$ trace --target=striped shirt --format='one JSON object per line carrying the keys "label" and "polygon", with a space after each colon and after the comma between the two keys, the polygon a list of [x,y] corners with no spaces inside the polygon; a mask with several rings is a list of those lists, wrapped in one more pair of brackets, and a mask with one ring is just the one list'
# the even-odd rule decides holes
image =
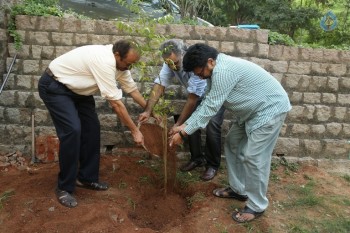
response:
{"label": "striped shirt", "polygon": [[220,53],[216,60],[216,64],[213,70],[212,76],[208,81],[207,92],[202,103],[185,123],[185,132],[190,135],[200,128],[205,128],[211,117],[217,113],[223,104],[227,110],[232,111],[236,121],[241,125],[245,125],[247,132],[249,133],[265,124],[275,116],[289,111],[291,107],[287,93],[276,79],[265,70],[256,64],[243,59],[233,57]]}
{"label": "striped shirt", "polygon": [[201,79],[192,72],[186,72],[181,69],[180,71],[174,71],[170,69],[168,65],[164,63],[159,75],[159,77],[154,82],[162,86],[167,87],[172,83],[172,78],[175,77],[181,84],[181,85],[185,86],[188,93],[191,93],[201,97],[204,95],[206,86],[207,85],[207,81]]}

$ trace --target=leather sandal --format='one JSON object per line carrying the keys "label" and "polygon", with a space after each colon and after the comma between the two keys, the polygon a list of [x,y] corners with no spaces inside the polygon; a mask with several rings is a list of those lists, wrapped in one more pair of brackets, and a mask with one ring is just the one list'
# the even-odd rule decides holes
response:
{"label": "leather sandal", "polygon": [[[245,206],[242,210],[238,211],[234,211],[232,215],[233,220],[234,220],[239,223],[244,223],[249,222],[263,215],[264,211],[260,212],[257,212],[251,209],[247,206]],[[249,219],[242,219],[242,215],[245,214],[249,214],[253,215],[253,218]],[[240,216],[237,216],[238,215]]]}
{"label": "leather sandal", "polygon": [[232,190],[230,187],[225,187],[227,188],[220,188],[213,190],[213,194],[217,197],[224,198],[232,198],[241,201],[247,201],[248,197],[249,196],[243,195],[241,195]]}
{"label": "leather sandal", "polygon": [[90,190],[104,191],[108,189],[109,187],[109,185],[107,183],[103,182],[87,182],[76,180],[76,186],[81,188],[92,189]]}
{"label": "leather sandal", "polygon": [[62,190],[58,188],[56,188],[55,193],[59,203],[66,207],[73,208],[77,206],[77,201],[74,197],[73,195],[66,191]]}

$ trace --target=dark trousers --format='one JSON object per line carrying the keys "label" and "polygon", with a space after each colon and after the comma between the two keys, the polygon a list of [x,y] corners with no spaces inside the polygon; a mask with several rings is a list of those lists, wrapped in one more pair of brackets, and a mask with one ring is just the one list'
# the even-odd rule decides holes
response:
{"label": "dark trousers", "polygon": [[58,188],[70,192],[75,191],[75,183],[76,179],[89,182],[98,182],[100,154],[100,123],[95,108],[95,102],[93,96],[84,96],[76,94],[61,83],[57,81],[45,72],[40,79],[38,85],[39,94],[46,106],[50,114],[60,142],[59,151],[59,166],[60,170],[58,176]]}
{"label": "dark trousers", "polygon": [[[217,169],[219,168],[221,161],[221,155],[222,151],[221,146],[221,126],[223,122],[225,108],[222,106],[215,116],[210,120],[206,128],[206,140],[204,150],[204,155],[201,140],[201,131],[200,129],[195,132],[188,137],[189,147],[191,155],[191,161],[206,162],[206,167],[211,167]],[[174,118],[176,123],[179,116],[175,114]],[[200,105],[201,101],[200,99],[197,103],[196,109]]]}

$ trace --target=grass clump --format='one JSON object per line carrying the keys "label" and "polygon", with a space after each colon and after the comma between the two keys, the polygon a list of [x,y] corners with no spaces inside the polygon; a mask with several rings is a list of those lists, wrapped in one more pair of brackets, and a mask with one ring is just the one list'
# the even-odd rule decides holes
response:
{"label": "grass clump", "polygon": [[3,207],[3,204],[2,203],[7,200],[12,196],[15,194],[14,190],[8,190],[4,192],[3,192],[0,197],[0,211]]}

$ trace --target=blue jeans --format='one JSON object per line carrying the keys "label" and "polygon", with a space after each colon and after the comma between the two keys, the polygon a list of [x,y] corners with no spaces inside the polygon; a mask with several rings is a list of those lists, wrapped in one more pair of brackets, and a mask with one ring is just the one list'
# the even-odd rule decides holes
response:
{"label": "blue jeans", "polygon": [[[200,129],[195,132],[188,137],[189,147],[191,155],[190,160],[202,163],[206,163],[206,168],[211,167],[217,170],[219,168],[221,161],[221,155],[222,151],[221,146],[221,126],[223,122],[225,108],[222,106],[215,116],[212,117],[208,124],[206,128],[206,140],[203,154],[203,150],[201,140],[201,131]],[[198,100],[196,108],[200,105],[202,99]],[[177,117],[174,115],[175,121],[177,121]]]}
{"label": "blue jeans", "polygon": [[95,108],[95,102],[93,96],[83,96],[74,93],[64,85],[53,78],[45,72],[40,79],[38,85],[39,94],[46,106],[50,114],[60,142],[59,151],[59,166],[60,170],[58,176],[58,188],[72,193],[75,189],[76,179],[89,182],[98,182],[100,155],[100,123]]}

